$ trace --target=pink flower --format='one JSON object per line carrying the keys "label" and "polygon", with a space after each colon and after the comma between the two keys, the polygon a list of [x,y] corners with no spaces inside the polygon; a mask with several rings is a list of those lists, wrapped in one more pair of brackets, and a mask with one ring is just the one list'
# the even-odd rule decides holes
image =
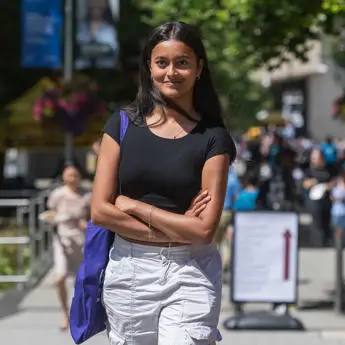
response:
{"label": "pink flower", "polygon": [[73,109],[72,105],[68,103],[66,99],[59,99],[58,102],[58,106],[66,110],[67,111],[73,111]]}

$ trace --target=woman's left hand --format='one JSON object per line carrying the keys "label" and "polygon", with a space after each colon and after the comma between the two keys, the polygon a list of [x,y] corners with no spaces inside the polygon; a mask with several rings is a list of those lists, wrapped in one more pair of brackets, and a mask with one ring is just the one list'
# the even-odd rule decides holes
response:
{"label": "woman's left hand", "polygon": [[131,212],[135,209],[136,205],[136,201],[128,197],[121,195],[120,195],[116,198],[115,202],[115,206],[121,211],[127,214],[131,214]]}

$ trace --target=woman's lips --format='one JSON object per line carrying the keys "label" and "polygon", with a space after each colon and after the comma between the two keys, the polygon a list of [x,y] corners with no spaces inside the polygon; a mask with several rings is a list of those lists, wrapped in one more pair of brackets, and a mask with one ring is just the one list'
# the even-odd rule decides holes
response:
{"label": "woman's lips", "polygon": [[164,82],[165,85],[172,87],[174,87],[181,84],[183,82],[179,81],[173,81],[175,82],[170,81],[168,82]]}

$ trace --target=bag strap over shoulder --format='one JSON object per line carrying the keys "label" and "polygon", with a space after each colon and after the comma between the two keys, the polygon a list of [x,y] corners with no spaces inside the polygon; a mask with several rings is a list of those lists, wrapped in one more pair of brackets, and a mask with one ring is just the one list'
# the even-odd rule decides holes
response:
{"label": "bag strap over shoulder", "polygon": [[[124,111],[120,111],[120,148],[122,147],[122,143],[128,127],[129,121],[128,117]],[[119,194],[121,194],[121,185],[119,182]]]}
{"label": "bag strap over shoulder", "polygon": [[120,146],[121,146],[126,132],[128,127],[129,121],[129,120],[125,112],[124,111],[120,111]]}

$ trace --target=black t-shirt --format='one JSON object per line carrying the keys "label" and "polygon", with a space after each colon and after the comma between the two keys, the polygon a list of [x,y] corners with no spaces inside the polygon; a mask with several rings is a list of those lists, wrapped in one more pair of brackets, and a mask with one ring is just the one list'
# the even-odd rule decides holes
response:
{"label": "black t-shirt", "polygon": [[[188,208],[193,198],[197,195],[201,188],[202,169],[207,159],[220,154],[229,153],[231,163],[236,157],[236,150],[233,140],[224,127],[216,126],[217,127],[207,126],[204,120],[201,120],[191,132],[185,136],[177,139],[168,139],[157,136],[146,126],[138,126],[130,122],[122,143],[119,171],[119,182],[121,186],[122,194],[134,199],[142,201],[168,211],[183,214]],[[120,142],[120,116],[116,114],[109,118],[103,131],[110,136],[118,143]]]}

